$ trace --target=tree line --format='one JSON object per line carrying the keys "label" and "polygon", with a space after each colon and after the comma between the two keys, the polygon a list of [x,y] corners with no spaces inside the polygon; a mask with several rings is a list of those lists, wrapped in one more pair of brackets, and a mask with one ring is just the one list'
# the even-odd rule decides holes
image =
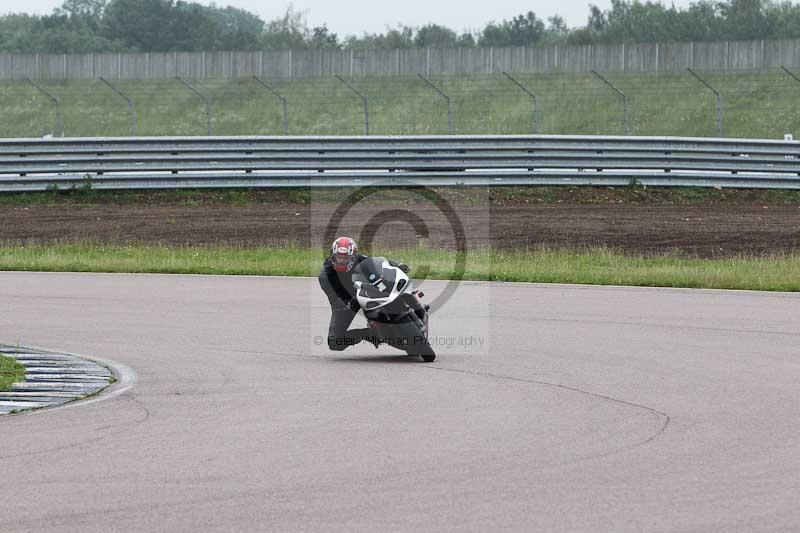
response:
{"label": "tree line", "polygon": [[685,9],[657,2],[632,0],[612,0],[611,8],[603,10],[591,4],[585,26],[569,28],[561,16],[553,16],[544,21],[531,11],[506,20],[489,22],[480,30],[460,32],[442,25],[430,24],[419,27],[399,26],[380,32],[342,37],[330,31],[326,25],[310,27],[304,13],[289,7],[281,17],[267,21],[246,10],[227,6],[205,5],[183,0],[66,0],[49,15],[11,14],[0,16],[0,52],[37,53],[144,52],[337,48],[397,48],[442,47],[576,45],[614,43],[800,38],[800,7],[788,1],[756,0],[697,0]]}

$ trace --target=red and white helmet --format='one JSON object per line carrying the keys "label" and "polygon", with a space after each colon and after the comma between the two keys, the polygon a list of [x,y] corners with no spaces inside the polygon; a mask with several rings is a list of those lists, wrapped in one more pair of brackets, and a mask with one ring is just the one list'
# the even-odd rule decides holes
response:
{"label": "red and white helmet", "polygon": [[358,249],[356,242],[352,239],[348,237],[343,236],[336,239],[332,244],[331,259],[334,269],[338,272],[348,272],[354,267],[357,259]]}

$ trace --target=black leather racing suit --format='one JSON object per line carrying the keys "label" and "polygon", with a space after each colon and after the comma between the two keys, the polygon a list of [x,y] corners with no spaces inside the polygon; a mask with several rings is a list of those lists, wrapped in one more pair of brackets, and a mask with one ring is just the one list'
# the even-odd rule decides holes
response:
{"label": "black leather racing suit", "polygon": [[[364,340],[371,340],[375,333],[369,328],[348,329],[359,309],[355,300],[354,288],[352,281],[352,271],[340,273],[335,270],[331,259],[326,259],[319,275],[319,283],[328,298],[332,312],[328,331],[327,342],[329,349],[335,351],[341,351]],[[358,254],[354,268],[368,256]],[[399,266],[399,262],[388,260],[392,266]]]}

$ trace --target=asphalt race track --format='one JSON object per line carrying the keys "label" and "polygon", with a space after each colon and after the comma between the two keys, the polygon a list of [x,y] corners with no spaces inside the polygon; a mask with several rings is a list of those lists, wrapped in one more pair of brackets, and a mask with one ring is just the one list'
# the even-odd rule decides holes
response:
{"label": "asphalt race track", "polygon": [[[650,530],[786,531],[800,528],[800,295],[737,292],[464,283],[431,320],[439,357],[432,365],[365,344],[337,354],[315,344],[314,336],[327,333],[327,304],[315,280],[241,277],[1,273],[0,343],[68,351],[112,362],[123,380],[109,394],[63,408],[0,418],[0,531],[79,531],[498,530]],[[440,282],[423,284],[430,301],[443,289]]]}

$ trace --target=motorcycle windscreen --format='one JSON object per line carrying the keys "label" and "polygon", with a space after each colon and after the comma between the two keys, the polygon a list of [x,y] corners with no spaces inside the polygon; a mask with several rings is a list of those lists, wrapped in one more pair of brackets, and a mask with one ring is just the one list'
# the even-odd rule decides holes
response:
{"label": "motorcycle windscreen", "polygon": [[382,257],[372,257],[361,262],[356,268],[352,276],[352,281],[362,281],[362,290],[365,296],[372,298],[378,298],[387,296],[391,293],[396,281],[395,268],[383,268],[383,264],[387,260]]}

